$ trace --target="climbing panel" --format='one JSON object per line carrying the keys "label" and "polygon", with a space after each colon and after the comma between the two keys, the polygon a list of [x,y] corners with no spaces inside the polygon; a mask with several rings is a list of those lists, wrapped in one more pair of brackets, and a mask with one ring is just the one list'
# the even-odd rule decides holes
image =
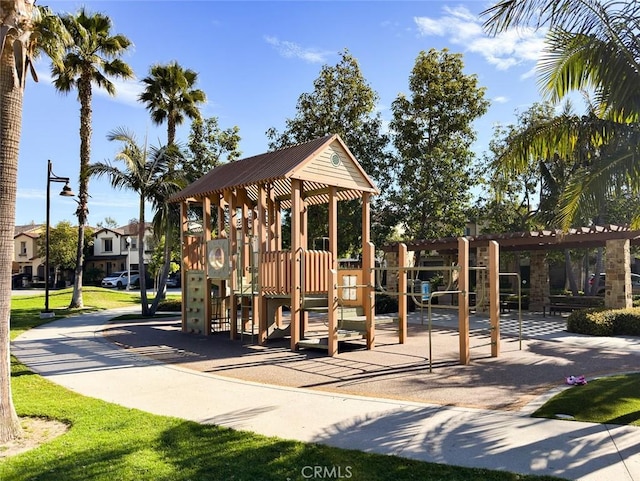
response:
{"label": "climbing panel", "polygon": [[183,295],[183,302],[185,302],[186,319],[184,321],[185,331],[189,333],[203,334],[207,334],[207,324],[205,304],[208,300],[206,275],[203,270],[191,270],[186,272],[186,288]]}

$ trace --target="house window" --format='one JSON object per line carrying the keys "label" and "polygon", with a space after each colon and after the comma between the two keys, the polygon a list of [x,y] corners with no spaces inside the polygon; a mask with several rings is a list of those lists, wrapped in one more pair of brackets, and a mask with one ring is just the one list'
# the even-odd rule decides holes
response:
{"label": "house window", "polygon": [[27,246],[25,241],[21,241],[20,244],[20,256],[26,256],[27,254]]}
{"label": "house window", "polygon": [[131,237],[131,249],[137,249],[137,238],[133,237]]}
{"label": "house window", "polygon": [[106,238],[104,239],[103,240],[103,252],[112,252],[113,250],[113,239],[111,238]]}

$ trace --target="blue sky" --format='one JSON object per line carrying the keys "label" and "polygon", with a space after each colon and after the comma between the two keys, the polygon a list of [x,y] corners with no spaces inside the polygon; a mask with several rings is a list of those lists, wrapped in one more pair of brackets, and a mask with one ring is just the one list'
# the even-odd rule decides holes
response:
{"label": "blue sky", "polygon": [[[137,97],[141,90],[139,82],[155,63],[165,64],[174,60],[200,74],[197,86],[206,92],[208,100],[202,111],[205,117],[217,116],[221,128],[240,127],[242,157],[260,154],[268,149],[265,132],[272,126],[282,132],[286,119],[295,116],[297,99],[303,92],[311,92],[322,65],[336,65],[341,51],[347,49],[358,61],[365,78],[380,97],[378,108],[386,122],[391,118],[390,104],[400,92],[408,93],[408,78],[420,51],[435,48],[463,54],[466,74],[476,74],[491,103],[490,111],[475,124],[479,136],[475,149],[479,155],[486,150],[496,122],[514,123],[516,114],[540,99],[534,68],[543,44],[543,32],[522,31],[493,38],[483,34],[478,13],[495,2],[471,1],[172,1],[38,1],[58,12],[75,12],[82,4],[90,11],[103,13],[112,18],[115,32],[125,34],[135,45],[123,59],[134,69],[136,80],[116,83],[117,97],[110,97],[94,88],[92,162],[111,160],[119,145],[106,141],[108,131],[127,126],[142,142],[147,134],[150,143],[158,145],[166,140],[166,126],[154,126]],[[44,223],[47,167],[50,158],[56,175],[71,178],[71,186],[77,193],[79,162],[79,105],[75,91],[67,95],[58,94],[50,83],[49,64],[43,59],[36,64],[40,82],[29,81],[25,93],[18,185],[16,224]],[[122,226],[138,214],[138,200],[134,192],[114,191],[105,180],[90,180],[89,224],[94,225],[111,216]],[[75,223],[75,201],[57,195],[57,185],[52,186],[51,225],[65,219]],[[178,141],[186,141],[189,127],[186,123],[178,129]]]}

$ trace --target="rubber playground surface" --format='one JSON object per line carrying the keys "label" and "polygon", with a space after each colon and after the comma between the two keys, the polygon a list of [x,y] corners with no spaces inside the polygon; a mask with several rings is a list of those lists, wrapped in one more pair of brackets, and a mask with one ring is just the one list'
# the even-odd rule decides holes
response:
{"label": "rubber playground surface", "polygon": [[[432,318],[431,329],[424,313],[410,313],[407,343],[399,345],[396,328],[379,324],[376,330],[376,348],[368,351],[363,341],[341,343],[339,355],[330,358],[323,350],[306,349],[291,353],[288,339],[271,340],[264,346],[257,345],[256,337],[247,334],[238,340],[231,341],[227,330],[207,336],[181,333],[179,318],[111,322],[103,331],[105,338],[137,353],[163,362],[202,372],[268,384],[307,388],[340,393],[458,406],[504,410],[521,410],[531,402],[565,385],[567,376],[585,376],[587,380],[600,376],[640,370],[640,338],[606,338],[575,335],[566,332],[566,320],[561,316],[548,316],[524,311],[521,324],[517,312],[502,313],[499,357],[492,357],[488,317],[472,315],[470,341],[471,364],[460,365],[456,314],[452,311],[435,310]],[[323,317],[311,317],[309,331],[326,329]]]}

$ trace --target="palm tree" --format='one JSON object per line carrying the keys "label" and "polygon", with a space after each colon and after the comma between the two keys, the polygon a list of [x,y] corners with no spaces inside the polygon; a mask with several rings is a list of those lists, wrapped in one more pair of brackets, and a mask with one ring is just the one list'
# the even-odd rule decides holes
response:
{"label": "palm tree", "polygon": [[[141,80],[146,86],[144,91],[139,95],[139,100],[145,104],[154,123],[160,125],[167,121],[167,148],[176,150],[175,143],[176,127],[184,122],[185,117],[195,120],[201,118],[198,106],[206,101],[206,95],[202,90],[193,88],[197,81],[197,73],[192,70],[182,68],[176,61],[166,65],[155,65],[151,67],[149,76]],[[163,222],[163,220],[178,216],[177,206],[167,205],[167,198],[157,200],[165,205],[157,212],[160,217],[157,224],[164,224],[165,246],[165,258],[158,285],[158,292],[164,292],[170,267],[171,241],[174,237],[171,231],[175,224],[171,222]]]}
{"label": "palm tree", "polygon": [[83,307],[82,288],[82,280],[84,264],[84,231],[88,213],[88,180],[87,170],[90,165],[92,125],[92,89],[94,85],[105,90],[111,95],[116,95],[115,85],[108,78],[133,78],[133,70],[120,58],[131,45],[131,41],[122,34],[111,35],[112,23],[109,17],[99,13],[89,15],[83,7],[77,14],[63,15],[62,20],[73,40],[73,44],[68,47],[62,66],[53,65],[52,69],[55,87],[65,94],[77,88],[80,105],[80,158],[78,208],[76,213],[78,218],[78,234],[74,288],[70,308]]}
{"label": "palm tree", "polygon": [[[95,177],[109,176],[112,187],[119,189],[126,189],[136,191],[139,196],[139,211],[138,248],[141,298],[142,302],[142,316],[152,315],[155,311],[149,308],[146,291],[146,277],[144,260],[145,206],[147,202],[151,202],[154,208],[158,209],[162,207],[158,199],[165,199],[180,190],[184,186],[179,175],[169,167],[175,161],[166,147],[160,148],[147,148],[146,141],[143,146],[139,145],[134,134],[123,128],[119,128],[109,133],[107,137],[110,141],[119,141],[123,146],[114,159],[123,162],[125,168],[121,169],[109,162],[92,164],[88,169],[88,174]],[[157,308],[157,300],[153,304]]]}
{"label": "palm tree", "polygon": [[155,65],[151,67],[149,76],[145,77],[142,81],[146,86],[139,98],[146,106],[154,123],[160,125],[167,121],[167,146],[175,145],[176,127],[184,122],[185,116],[193,120],[201,118],[198,106],[206,101],[206,95],[202,90],[193,88],[197,81],[197,73],[189,69],[183,69],[176,61],[166,65]]}
{"label": "palm tree", "polygon": [[18,437],[21,431],[20,423],[13,404],[11,390],[11,371],[9,351],[10,336],[11,276],[12,261],[19,146],[21,134],[24,88],[28,71],[38,81],[31,60],[40,53],[46,53],[54,63],[58,62],[68,37],[58,18],[45,7],[35,7],[34,1],[4,0],[0,4],[0,276],[0,445]]}
{"label": "palm tree", "polygon": [[[568,181],[560,196],[560,211],[559,220],[566,229],[582,209],[602,204],[603,198],[622,183],[636,192],[640,192],[640,171],[637,160],[640,142],[640,51],[640,37],[636,36],[640,17],[640,3],[593,0],[504,0],[482,13],[488,16],[485,26],[490,33],[498,33],[510,28],[530,24],[536,27],[548,26],[547,46],[539,68],[542,91],[552,100],[557,101],[572,91],[593,91],[593,102],[586,116],[560,116],[545,128],[523,135],[508,150],[504,158],[506,164],[518,165],[533,155],[576,159],[581,166]],[[587,144],[590,148],[582,150],[575,147]]]}

